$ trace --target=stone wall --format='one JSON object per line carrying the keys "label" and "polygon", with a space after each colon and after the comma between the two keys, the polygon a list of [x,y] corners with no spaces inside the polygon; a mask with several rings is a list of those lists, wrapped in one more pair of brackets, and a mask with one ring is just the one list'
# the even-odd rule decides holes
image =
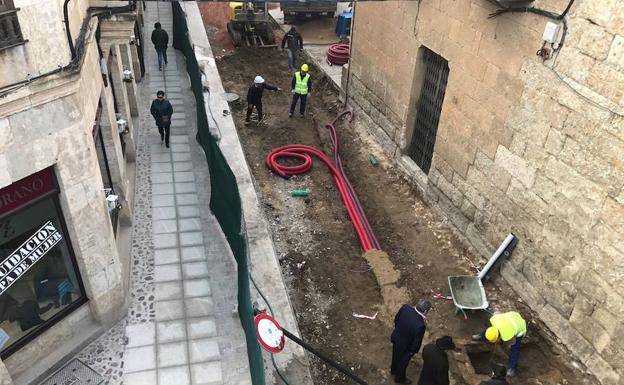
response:
{"label": "stone wall", "polygon": [[[427,198],[444,212],[452,224],[483,257],[489,257],[508,232],[514,232],[521,241],[502,274],[570,350],[606,385],[624,382],[624,326],[618,321],[624,314],[624,162],[624,5],[616,0],[577,0],[569,15],[569,29],[563,46],[554,59],[544,61],[535,54],[542,46],[542,32],[549,19],[533,14],[511,13],[488,19],[497,6],[486,0],[435,0],[418,2],[358,3],[355,18],[349,96],[359,114],[357,123],[369,131],[400,167],[412,176]],[[448,60],[450,72],[438,130],[431,170],[427,176],[404,154],[412,135],[423,68],[421,54],[423,45]],[[534,6],[561,13],[568,0],[536,0]]]}
{"label": "stone wall", "polygon": [[[14,6],[19,9],[17,14],[23,38],[28,40],[25,44],[0,51],[0,88],[13,83],[23,80],[28,76],[32,77],[69,64],[71,57],[65,30],[63,11],[63,0],[14,0]],[[70,27],[74,41],[77,37],[88,5],[88,0],[74,0],[69,3]]]}
{"label": "stone wall", "polygon": [[[79,73],[54,76],[38,81],[0,100],[0,188],[4,187],[49,166],[54,166],[60,189],[60,202],[79,269],[89,302],[5,360],[4,364],[16,384],[27,383],[55,364],[79,345],[68,345],[84,343],[80,338],[92,337],[93,332],[108,328],[125,315],[127,308],[127,289],[129,256],[120,256],[105,201],[104,188],[93,137],[93,126],[99,101],[104,96],[105,101],[102,116],[110,118],[114,114],[110,87],[104,87],[99,64],[99,54],[95,40],[96,18],[92,22],[83,64]],[[125,160],[122,156],[110,157],[117,161],[112,169],[125,170]],[[110,124],[103,128],[111,131],[109,136],[118,139],[112,143],[119,147],[117,128]],[[127,195],[132,195],[127,180],[120,179],[121,186]],[[45,367],[33,369],[40,363],[46,363]]]}

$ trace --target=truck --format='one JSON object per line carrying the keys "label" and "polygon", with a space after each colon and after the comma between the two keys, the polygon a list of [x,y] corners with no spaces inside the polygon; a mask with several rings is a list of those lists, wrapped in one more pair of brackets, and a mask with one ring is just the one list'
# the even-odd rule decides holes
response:
{"label": "truck", "polygon": [[284,0],[280,2],[280,8],[284,15],[284,24],[292,24],[313,18],[324,17],[333,18],[337,8],[337,0]]}

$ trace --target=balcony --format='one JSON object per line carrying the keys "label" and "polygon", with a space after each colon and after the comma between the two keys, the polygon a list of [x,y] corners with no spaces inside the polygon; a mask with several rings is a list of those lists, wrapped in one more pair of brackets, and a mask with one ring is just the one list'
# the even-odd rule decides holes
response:
{"label": "balcony", "polygon": [[11,10],[0,11],[0,51],[26,42],[23,38],[21,31],[17,14],[18,9],[9,9]]}

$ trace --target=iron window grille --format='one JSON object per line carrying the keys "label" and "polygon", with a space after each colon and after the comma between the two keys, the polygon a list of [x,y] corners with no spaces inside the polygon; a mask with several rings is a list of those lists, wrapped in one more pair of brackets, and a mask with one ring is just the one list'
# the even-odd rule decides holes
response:
{"label": "iron window grille", "polygon": [[448,62],[444,58],[423,46],[424,50],[423,56],[425,68],[424,79],[419,100],[417,106],[416,122],[414,132],[407,153],[427,175],[431,166],[438,126],[445,94],[449,71]]}
{"label": "iron window grille", "polygon": [[15,8],[13,4],[13,0],[0,0],[0,50],[22,44],[26,41],[23,38],[17,15],[18,8]]}

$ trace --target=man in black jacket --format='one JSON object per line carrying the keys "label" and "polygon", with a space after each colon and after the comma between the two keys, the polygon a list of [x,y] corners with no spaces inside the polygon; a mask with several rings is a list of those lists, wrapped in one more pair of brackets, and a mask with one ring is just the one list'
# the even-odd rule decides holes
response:
{"label": "man in black jacket", "polygon": [[424,346],[422,355],[423,359],[423,365],[418,383],[418,385],[449,385],[449,364],[446,350],[451,350],[455,348],[454,342],[450,336],[444,336],[435,340],[435,343],[428,344]]}
{"label": "man in black jacket", "polygon": [[157,53],[158,58],[159,70],[162,70],[163,64],[167,65],[168,64],[166,52],[169,38],[167,32],[162,28],[160,23],[156,22],[151,36],[151,40],[153,43]]}
{"label": "man in black jacket", "polygon": [[250,86],[248,90],[247,99],[248,108],[247,109],[245,124],[249,124],[251,116],[254,106],[256,107],[258,114],[258,121],[260,122],[263,118],[262,101],[263,91],[264,89],[276,91],[282,90],[280,88],[267,84],[262,77],[258,75],[255,77],[254,81]]}
{"label": "man in black jacket", "polygon": [[506,367],[500,364],[494,364],[493,369],[492,378],[486,381],[482,381],[479,385],[508,385],[508,382],[506,380],[507,371]]}
{"label": "man in black jacket", "polygon": [[291,71],[296,69],[296,55],[299,50],[303,48],[303,41],[301,36],[298,32],[294,26],[283,36],[281,47],[283,51],[285,47],[287,47],[288,61],[288,66]]}
{"label": "man in black jacket", "polygon": [[426,328],[425,322],[426,318],[426,314],[431,310],[431,304],[429,301],[420,299],[415,307],[404,304],[397,313],[394,320],[394,329],[391,336],[391,340],[393,347],[391,370],[391,374],[395,376],[395,383],[410,384],[410,380],[406,378],[406,373],[407,367],[411,359],[420,349]]}
{"label": "man in black jacket", "polygon": [[160,90],[157,93],[157,99],[153,100],[151,105],[150,112],[154,118],[160,134],[161,138],[161,142],[164,141],[167,148],[169,148],[170,127],[171,123],[171,118],[173,111],[172,105],[169,101],[165,99],[165,95],[164,91]]}

